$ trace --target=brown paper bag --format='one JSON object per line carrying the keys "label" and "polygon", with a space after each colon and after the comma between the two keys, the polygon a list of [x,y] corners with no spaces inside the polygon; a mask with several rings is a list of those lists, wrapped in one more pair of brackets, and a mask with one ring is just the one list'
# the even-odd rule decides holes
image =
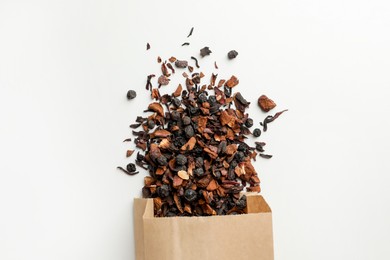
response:
{"label": "brown paper bag", "polygon": [[273,243],[272,218],[271,210],[262,195],[247,195],[247,206],[248,214],[223,216],[189,217],[178,217],[154,218],[154,210],[153,199],[134,199],[134,226],[136,257],[137,260],[223,260],[235,260],[239,259],[248,260],[252,259],[259,260],[274,260]]}

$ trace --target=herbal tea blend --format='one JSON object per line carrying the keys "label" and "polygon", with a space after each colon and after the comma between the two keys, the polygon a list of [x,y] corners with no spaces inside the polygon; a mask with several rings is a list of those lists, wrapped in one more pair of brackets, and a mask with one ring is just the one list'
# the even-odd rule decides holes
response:
{"label": "herbal tea blend", "polygon": [[[180,216],[200,216],[238,214],[244,213],[246,205],[246,196],[239,197],[240,191],[260,192],[260,180],[250,160],[256,160],[257,156],[269,159],[271,155],[264,154],[265,142],[255,142],[255,148],[247,143],[247,136],[260,137],[261,131],[258,127],[251,131],[255,121],[245,112],[250,104],[241,92],[234,91],[240,81],[234,74],[228,79],[218,79],[218,74],[208,75],[191,67],[187,61],[172,57],[165,61],[158,57],[156,62],[161,63],[161,75],[150,74],[147,78],[146,88],[150,93],[152,100],[144,111],[144,115],[138,116],[135,123],[131,125],[135,145],[142,151],[136,153],[135,164],[129,163],[126,168],[117,167],[128,175],[137,174],[136,165],[148,171],[150,176],[144,177],[143,198],[154,198],[155,216],[159,217]],[[176,72],[174,67],[183,72],[183,85],[179,84],[174,92],[169,94],[160,93],[164,86],[170,84],[170,79]],[[263,94],[258,100],[259,107],[267,113],[277,105]],[[281,115],[285,110],[265,118],[260,124],[265,132],[268,124]],[[199,51],[202,58],[211,54],[209,47],[204,47]],[[233,50],[228,53],[228,59],[235,59],[238,52]],[[136,98],[135,92],[128,91],[128,99]],[[193,57],[196,68],[200,68],[197,57]],[[128,149],[126,156],[131,157],[134,151]],[[192,27],[188,37],[194,32]],[[214,67],[218,69],[216,62]]]}

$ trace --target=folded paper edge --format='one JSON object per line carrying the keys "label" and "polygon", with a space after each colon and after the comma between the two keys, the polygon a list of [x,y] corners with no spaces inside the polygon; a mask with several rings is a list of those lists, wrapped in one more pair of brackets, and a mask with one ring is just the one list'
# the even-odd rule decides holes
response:
{"label": "folded paper edge", "polygon": [[265,200],[263,196],[258,194],[248,194],[250,193],[246,194],[247,198],[247,213],[268,213],[272,212],[271,209],[268,204]]}
{"label": "folded paper edge", "polygon": [[147,203],[148,200],[147,200],[140,198],[134,198],[133,213],[134,219],[133,217],[134,225],[134,230],[135,252],[135,259],[140,260],[144,260],[145,258],[144,245],[144,222],[143,217],[146,211],[145,211]]}

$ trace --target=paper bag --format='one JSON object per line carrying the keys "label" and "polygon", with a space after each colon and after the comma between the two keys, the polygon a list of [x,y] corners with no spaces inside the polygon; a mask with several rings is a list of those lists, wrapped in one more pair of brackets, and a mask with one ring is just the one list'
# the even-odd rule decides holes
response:
{"label": "paper bag", "polygon": [[154,218],[154,210],[153,199],[134,199],[134,227],[136,255],[136,260],[248,260],[252,259],[259,260],[274,260],[272,221],[272,215],[271,210],[261,195],[247,196],[247,208],[248,214],[219,216],[191,217],[166,217]]}

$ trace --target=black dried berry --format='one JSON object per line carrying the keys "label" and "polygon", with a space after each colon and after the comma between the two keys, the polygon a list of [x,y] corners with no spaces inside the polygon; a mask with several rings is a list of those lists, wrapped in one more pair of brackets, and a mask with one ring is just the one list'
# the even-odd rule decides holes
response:
{"label": "black dried berry", "polygon": [[187,191],[186,189],[184,193],[184,197],[188,202],[192,202],[196,200],[197,196],[197,195],[196,191],[195,191],[191,189],[187,189]]}
{"label": "black dried berry", "polygon": [[198,113],[199,112],[199,108],[197,107],[193,107],[191,105],[188,109],[191,115],[194,115]]}
{"label": "black dried berry", "polygon": [[178,214],[170,211],[166,214],[165,218],[166,217],[176,217],[177,215]]}
{"label": "black dried berry", "polygon": [[193,170],[193,174],[199,177],[202,177],[205,173],[203,169],[204,168],[195,168],[197,169]]}
{"label": "black dried berry", "polygon": [[228,52],[228,57],[229,59],[233,59],[237,57],[238,53],[237,51],[233,50],[232,50]]}
{"label": "black dried berry", "polygon": [[215,171],[213,174],[216,179],[220,179],[221,177],[221,172],[219,171]]}
{"label": "black dried berry", "polygon": [[198,96],[198,100],[201,104],[202,103],[207,101],[207,97],[205,93],[203,93]]}
{"label": "black dried berry", "polygon": [[244,143],[240,143],[238,147],[238,151],[245,152],[247,151],[249,147],[248,146],[248,145]]}
{"label": "black dried berry", "polygon": [[147,121],[148,127],[149,129],[153,129],[155,126],[155,122],[153,120],[149,120]]}
{"label": "black dried berry", "polygon": [[230,164],[230,166],[233,170],[238,164],[237,161],[233,160]]}
{"label": "black dried berry", "polygon": [[190,117],[186,116],[185,115],[182,119],[184,125],[188,125],[192,122],[191,121]]}
{"label": "black dried berry", "polygon": [[239,162],[241,162],[245,160],[245,154],[243,152],[239,151],[238,151],[235,156],[236,160]]}
{"label": "black dried berry", "polygon": [[241,210],[245,209],[247,204],[247,199],[245,195],[243,195],[236,203],[236,207]]}
{"label": "black dried berry", "polygon": [[159,197],[163,198],[169,196],[169,189],[168,185],[164,184],[163,185],[157,188],[156,191]]}
{"label": "black dried berry", "polygon": [[198,168],[202,167],[204,163],[204,161],[202,157],[197,157],[195,161],[195,166]]}
{"label": "black dried berry", "polygon": [[194,130],[192,126],[190,125],[189,125],[185,127],[185,134],[187,138],[189,138],[193,136],[194,136]]}
{"label": "black dried berry", "polygon": [[254,129],[253,134],[253,136],[258,137],[261,135],[261,130],[259,128],[255,128],[257,129]]}
{"label": "black dried berry", "polygon": [[253,119],[249,118],[245,121],[245,126],[249,128],[253,126],[254,122],[253,123]]}
{"label": "black dried berry", "polygon": [[136,167],[134,163],[130,163],[126,166],[127,170],[127,171],[131,172],[135,172],[136,171]]}
{"label": "black dried berry", "polygon": [[172,104],[177,107],[179,107],[181,104],[181,100],[177,98],[175,98],[172,100]]}
{"label": "black dried berry", "polygon": [[137,158],[136,156],[137,161],[143,161],[145,157],[143,156],[145,155],[143,155],[138,152],[137,154]]}
{"label": "black dried berry", "polygon": [[177,111],[172,111],[171,114],[171,119],[175,121],[178,121],[180,118],[180,113]]}
{"label": "black dried berry", "polygon": [[210,95],[208,99],[210,104],[213,105],[217,102],[216,97],[215,95]]}
{"label": "black dried berry", "polygon": [[168,164],[167,158],[166,157],[162,155],[161,157],[160,155],[157,159],[157,163],[162,166],[164,166]]}
{"label": "black dried berry", "polygon": [[137,95],[135,91],[133,90],[129,90],[127,93],[127,97],[129,100],[134,99]]}
{"label": "black dried berry", "polygon": [[187,159],[186,156],[185,156],[181,154],[179,154],[176,158],[176,164],[179,165],[185,165],[187,163]]}

